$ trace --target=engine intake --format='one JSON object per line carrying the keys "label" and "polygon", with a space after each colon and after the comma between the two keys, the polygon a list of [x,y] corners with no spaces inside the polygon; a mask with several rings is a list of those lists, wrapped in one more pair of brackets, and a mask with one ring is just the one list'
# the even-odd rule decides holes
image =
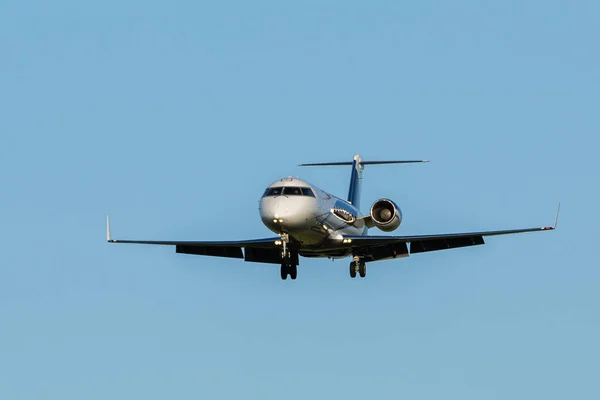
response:
{"label": "engine intake", "polygon": [[370,215],[374,225],[379,229],[385,232],[392,232],[400,226],[402,218],[402,214],[398,206],[392,201],[388,199],[379,199],[371,206]]}

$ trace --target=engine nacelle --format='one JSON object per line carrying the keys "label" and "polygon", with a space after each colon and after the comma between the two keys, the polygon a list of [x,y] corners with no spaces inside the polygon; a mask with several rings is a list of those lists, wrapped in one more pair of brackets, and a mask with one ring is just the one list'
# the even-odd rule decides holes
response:
{"label": "engine nacelle", "polygon": [[402,214],[398,206],[392,201],[386,198],[375,201],[373,204],[370,211],[370,215],[374,225],[379,229],[385,232],[392,232],[400,226],[402,219]]}

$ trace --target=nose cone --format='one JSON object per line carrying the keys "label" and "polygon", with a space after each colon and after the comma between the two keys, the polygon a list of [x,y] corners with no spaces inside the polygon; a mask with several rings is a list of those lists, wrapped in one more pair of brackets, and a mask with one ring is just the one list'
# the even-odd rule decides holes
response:
{"label": "nose cone", "polygon": [[265,197],[260,200],[260,215],[263,223],[271,230],[276,233],[287,232],[310,227],[312,219],[316,210],[316,199],[312,197],[296,196],[283,196]]}

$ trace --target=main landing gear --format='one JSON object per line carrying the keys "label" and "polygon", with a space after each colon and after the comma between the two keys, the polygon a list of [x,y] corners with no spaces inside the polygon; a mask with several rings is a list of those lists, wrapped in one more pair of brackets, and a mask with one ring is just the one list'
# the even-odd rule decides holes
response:
{"label": "main landing gear", "polygon": [[286,281],[288,274],[293,281],[297,278],[297,266],[289,263],[287,262],[283,262],[281,266],[281,279]]}
{"label": "main landing gear", "polygon": [[282,262],[280,272],[282,280],[286,280],[288,275],[289,275],[292,280],[295,280],[297,277],[297,266],[291,262],[291,256],[290,251],[288,247],[289,242],[289,238],[288,234],[284,233],[280,235],[283,248],[282,251]]}
{"label": "main landing gear", "polygon": [[357,273],[357,271],[362,279],[366,276],[366,265],[364,261],[359,257],[355,256],[353,261],[350,264],[349,270],[351,278],[355,278]]}

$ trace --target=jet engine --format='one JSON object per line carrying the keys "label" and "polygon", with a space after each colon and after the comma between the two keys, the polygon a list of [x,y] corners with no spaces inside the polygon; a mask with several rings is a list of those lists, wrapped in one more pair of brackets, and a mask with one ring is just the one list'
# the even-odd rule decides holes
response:
{"label": "jet engine", "polygon": [[373,204],[370,211],[370,215],[374,225],[379,229],[385,232],[392,232],[400,226],[402,218],[402,214],[398,206],[392,201],[386,198],[375,201]]}

